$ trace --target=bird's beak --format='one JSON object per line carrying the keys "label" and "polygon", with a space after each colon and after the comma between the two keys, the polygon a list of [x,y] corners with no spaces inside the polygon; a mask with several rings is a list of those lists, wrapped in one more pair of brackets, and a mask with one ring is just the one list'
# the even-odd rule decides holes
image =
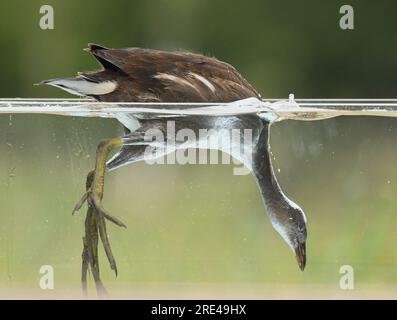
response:
{"label": "bird's beak", "polygon": [[305,243],[301,243],[296,247],[295,252],[299,267],[302,271],[304,270],[306,263],[306,245]]}

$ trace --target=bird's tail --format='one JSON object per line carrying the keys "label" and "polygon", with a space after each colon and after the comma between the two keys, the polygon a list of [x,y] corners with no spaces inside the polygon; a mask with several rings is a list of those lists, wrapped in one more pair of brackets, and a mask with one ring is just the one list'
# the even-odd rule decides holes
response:
{"label": "bird's tail", "polygon": [[93,75],[91,77],[81,74],[76,77],[66,78],[62,78],[46,80],[37,84],[40,85],[44,84],[56,87],[66,91],[72,94],[80,96],[90,96],[92,97],[104,95],[113,92],[117,87],[117,82],[110,80],[102,80],[96,79]]}

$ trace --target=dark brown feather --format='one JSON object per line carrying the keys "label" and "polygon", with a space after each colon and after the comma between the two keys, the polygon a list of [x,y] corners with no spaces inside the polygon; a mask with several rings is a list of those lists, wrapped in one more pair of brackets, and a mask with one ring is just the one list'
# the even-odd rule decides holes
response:
{"label": "dark brown feather", "polygon": [[103,67],[102,71],[81,74],[92,81],[116,80],[119,85],[114,92],[97,97],[100,100],[104,101],[181,102],[228,102],[251,97],[261,97],[256,91],[236,70],[233,66],[213,58],[187,52],[169,52],[138,48],[110,49],[94,44],[90,44],[88,49]]}

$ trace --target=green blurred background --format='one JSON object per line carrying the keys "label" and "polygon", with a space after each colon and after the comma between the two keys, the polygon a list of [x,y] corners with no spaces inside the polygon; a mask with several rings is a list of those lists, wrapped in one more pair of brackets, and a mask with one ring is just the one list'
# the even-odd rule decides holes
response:
{"label": "green blurred background", "polygon": [[[232,165],[164,165],[152,166],[142,163],[127,166],[108,175],[104,201],[106,208],[129,225],[125,231],[109,226],[110,238],[119,267],[118,279],[111,273],[101,249],[101,267],[105,284],[115,297],[142,298],[397,298],[397,169],[397,123],[395,119],[359,117],[312,122],[288,121],[276,124],[272,130],[272,148],[280,182],[287,194],[305,209],[309,225],[307,269],[302,273],[288,247],[270,225],[254,180],[251,176],[233,176]],[[182,49],[210,55],[233,64],[266,98],[286,97],[291,91],[299,98],[396,98],[397,4],[390,1],[231,1],[221,0],[69,1],[3,0],[1,4],[0,35],[0,97],[71,97],[57,89],[31,85],[44,79],[73,75],[78,71],[90,70],[99,67],[94,59],[81,50],[89,41],[112,47],[135,46],[169,50]],[[0,297],[80,297],[80,270],[84,212],[72,218],[71,210],[84,190],[85,175],[93,166],[96,145],[100,139],[120,135],[121,127],[115,120],[39,115],[1,115],[0,121]],[[55,268],[55,291],[39,290],[39,266],[49,264]],[[339,28],[339,8],[344,4],[351,4],[355,11],[355,31],[344,31]],[[55,30],[39,29],[39,7],[45,4],[53,5],[55,12]],[[339,270],[342,265],[351,265],[355,272],[355,289],[347,292],[339,288]]]}

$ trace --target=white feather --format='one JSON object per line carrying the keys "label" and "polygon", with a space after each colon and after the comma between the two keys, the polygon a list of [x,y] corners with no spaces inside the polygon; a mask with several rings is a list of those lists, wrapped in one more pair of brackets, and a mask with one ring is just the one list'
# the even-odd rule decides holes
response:
{"label": "white feather", "polygon": [[90,95],[104,95],[113,92],[117,87],[117,82],[113,81],[105,81],[97,83],[90,81],[88,81],[83,78],[74,78],[70,79],[59,79],[49,80],[44,83],[52,86],[57,87],[70,93],[81,96]]}
{"label": "white feather", "polygon": [[208,80],[202,76],[192,72],[190,72],[190,75],[196,78],[196,79],[200,81],[206,86],[213,92],[215,92],[215,88],[213,84]]}

